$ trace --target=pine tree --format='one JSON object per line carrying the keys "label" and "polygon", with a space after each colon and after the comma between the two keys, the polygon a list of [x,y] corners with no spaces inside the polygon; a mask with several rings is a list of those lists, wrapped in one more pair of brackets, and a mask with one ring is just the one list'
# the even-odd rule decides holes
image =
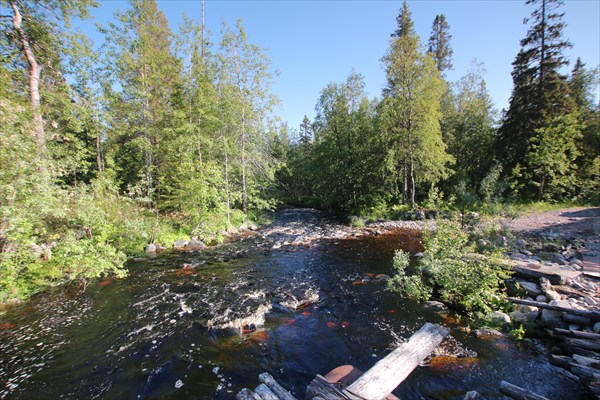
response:
{"label": "pine tree", "polygon": [[452,59],[453,51],[450,42],[452,37],[449,31],[450,27],[446,20],[445,16],[442,14],[436,16],[432,28],[432,32],[428,44],[428,52],[432,53],[438,70],[442,74],[447,70],[453,69]]}
{"label": "pine tree", "polygon": [[569,89],[565,77],[560,74],[560,68],[567,63],[562,53],[566,48],[570,47],[570,43],[562,38],[562,31],[565,25],[562,21],[564,13],[560,13],[559,9],[563,2],[559,0],[528,0],[525,4],[537,6],[525,23],[532,23],[525,38],[521,42],[522,48],[513,63],[513,89],[509,106],[500,129],[497,144],[498,158],[504,161],[505,171],[512,171],[515,167],[527,169],[527,155],[530,150],[530,143],[540,129],[545,127],[558,116],[565,115],[573,111],[573,102],[569,95]]}
{"label": "pine tree", "polygon": [[396,183],[401,182],[402,186],[403,202],[409,202],[414,208],[416,199],[417,182],[435,183],[447,174],[446,164],[453,159],[446,152],[440,129],[440,100],[445,89],[445,85],[431,57],[420,49],[420,40],[414,31],[411,16],[405,1],[401,13],[397,19],[399,25],[391,40],[390,48],[383,60],[386,70],[387,80],[382,107],[384,116],[384,127],[389,138],[388,166],[396,177]]}

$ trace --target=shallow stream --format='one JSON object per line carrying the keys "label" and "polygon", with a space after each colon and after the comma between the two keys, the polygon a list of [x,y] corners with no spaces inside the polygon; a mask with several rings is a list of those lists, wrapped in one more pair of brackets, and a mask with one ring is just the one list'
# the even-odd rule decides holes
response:
{"label": "shallow stream", "polygon": [[[144,262],[133,262],[128,265],[130,274],[126,279],[94,282],[83,292],[78,288],[52,290],[11,308],[0,316],[0,399],[230,399],[243,387],[255,388],[260,373],[267,371],[300,399],[304,398],[306,386],[318,374],[323,374],[340,365],[351,364],[365,371],[427,322],[443,323],[454,328],[451,334],[460,344],[479,355],[462,359],[437,358],[428,366],[418,367],[394,393],[403,399],[462,399],[467,391],[476,390],[489,399],[503,398],[497,392],[500,380],[505,380],[553,399],[579,399],[583,397],[577,385],[548,363],[547,349],[535,341],[518,345],[507,339],[486,340],[476,339],[458,329],[454,319],[434,312],[386,291],[376,274],[392,274],[391,260],[395,249],[420,251],[419,232],[407,230],[369,237],[323,240],[303,246],[264,246],[270,238],[259,235],[203,252],[163,254]],[[279,219],[282,226],[303,225],[309,216],[313,227],[332,222],[310,212],[288,211]]]}

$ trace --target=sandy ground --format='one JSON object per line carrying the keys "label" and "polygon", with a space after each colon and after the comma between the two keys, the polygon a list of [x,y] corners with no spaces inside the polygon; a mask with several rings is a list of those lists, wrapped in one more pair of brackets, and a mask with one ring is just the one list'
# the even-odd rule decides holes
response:
{"label": "sandy ground", "polygon": [[528,214],[520,216],[513,220],[505,219],[501,222],[508,226],[513,232],[528,235],[548,235],[560,238],[568,239],[572,237],[586,241],[594,241],[600,239],[600,207],[594,207],[590,208],[572,208],[556,211],[552,211]]}

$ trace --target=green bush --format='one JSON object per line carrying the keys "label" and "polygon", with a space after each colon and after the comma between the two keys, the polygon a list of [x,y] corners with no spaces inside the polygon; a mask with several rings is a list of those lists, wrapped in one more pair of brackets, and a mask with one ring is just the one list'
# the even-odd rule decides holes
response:
{"label": "green bush", "polygon": [[469,241],[468,234],[463,231],[457,222],[439,220],[437,224],[437,229],[426,231],[424,235],[424,256],[411,276],[406,273],[408,265],[408,257],[405,253],[397,252],[393,262],[397,273],[390,282],[390,288],[412,298],[423,300],[430,298],[433,293],[444,301],[461,307],[469,313],[481,313],[486,314],[504,304],[505,296],[502,287],[503,280],[508,278],[508,274],[503,270],[496,254],[489,254],[484,258],[475,256],[473,246]]}

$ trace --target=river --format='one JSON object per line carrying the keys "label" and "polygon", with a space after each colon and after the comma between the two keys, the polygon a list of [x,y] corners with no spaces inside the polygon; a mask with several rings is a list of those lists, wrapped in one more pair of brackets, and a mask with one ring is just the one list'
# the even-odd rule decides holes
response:
{"label": "river", "polygon": [[[408,229],[369,237],[351,237],[326,216],[313,210],[286,210],[279,213],[276,224],[262,233],[208,251],[185,253],[167,252],[149,260],[128,263],[130,274],[126,279],[108,279],[91,283],[84,292],[78,286],[49,290],[0,314],[0,399],[230,399],[243,387],[256,387],[259,373],[267,371],[301,400],[307,385],[317,373],[323,375],[339,365],[351,364],[365,371],[428,321],[453,327],[451,335],[459,345],[478,355],[459,360],[439,357],[430,365],[417,368],[394,393],[402,399],[462,399],[467,391],[476,390],[489,399],[499,399],[498,384],[503,379],[553,399],[583,399],[578,385],[548,363],[548,348],[535,341],[516,343],[508,339],[482,340],[471,337],[451,316],[441,315],[387,291],[376,275],[392,273],[391,260],[395,248],[415,252],[421,248],[419,233]],[[316,231],[333,239],[306,238],[306,233]]]}

